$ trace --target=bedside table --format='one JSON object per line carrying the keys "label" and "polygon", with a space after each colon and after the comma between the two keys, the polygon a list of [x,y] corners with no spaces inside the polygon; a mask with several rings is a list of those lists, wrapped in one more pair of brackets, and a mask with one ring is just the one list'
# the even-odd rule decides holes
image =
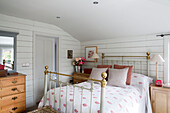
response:
{"label": "bedside table", "polygon": [[153,84],[151,84],[150,87],[151,101],[152,109],[153,113],[170,113],[170,90],[169,88],[165,88],[156,86]]}
{"label": "bedside table", "polygon": [[[73,76],[76,76],[89,78],[90,76],[90,74],[81,73],[75,72],[74,71]],[[73,78],[73,84],[79,83],[87,81],[88,80],[77,79],[79,78]]]}

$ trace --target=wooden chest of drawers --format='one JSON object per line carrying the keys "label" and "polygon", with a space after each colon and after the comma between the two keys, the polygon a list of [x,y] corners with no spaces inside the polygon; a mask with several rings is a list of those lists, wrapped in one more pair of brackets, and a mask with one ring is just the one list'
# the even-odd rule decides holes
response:
{"label": "wooden chest of drawers", "polygon": [[165,88],[156,86],[153,84],[151,85],[150,85],[151,101],[152,109],[153,113],[170,113],[170,90],[169,88]]}
{"label": "wooden chest of drawers", "polygon": [[[90,74],[81,73],[75,72],[74,71],[73,76],[84,77],[89,78],[90,76]],[[77,79],[79,78],[73,78],[73,84],[80,83],[86,81],[88,80]]]}
{"label": "wooden chest of drawers", "polygon": [[25,80],[25,75],[21,74],[17,74],[19,75],[14,75],[6,77],[0,77],[0,113],[18,113],[25,112],[26,104],[26,97]]}

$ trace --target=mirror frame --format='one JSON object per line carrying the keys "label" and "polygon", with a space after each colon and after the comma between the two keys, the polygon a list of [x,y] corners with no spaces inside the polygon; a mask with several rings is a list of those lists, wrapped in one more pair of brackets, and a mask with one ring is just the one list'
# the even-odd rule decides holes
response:
{"label": "mirror frame", "polygon": [[17,55],[16,54],[17,40],[17,35],[20,33],[12,32],[4,31],[0,31],[0,36],[13,37],[14,37],[14,70],[10,70],[10,71],[8,69],[8,72],[12,72],[16,72],[17,67],[16,69]]}

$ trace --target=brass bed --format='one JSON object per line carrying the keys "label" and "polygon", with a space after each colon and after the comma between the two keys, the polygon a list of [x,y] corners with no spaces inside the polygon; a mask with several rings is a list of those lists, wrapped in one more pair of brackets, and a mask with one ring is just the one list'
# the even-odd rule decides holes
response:
{"label": "brass bed", "polygon": [[[61,95],[61,87],[66,86],[66,93],[70,84],[67,81],[66,83],[61,81],[60,82],[59,76],[64,76],[76,78],[78,79],[89,80],[91,81],[91,88],[80,87],[75,84],[74,83],[73,88],[77,87],[81,88],[82,92],[84,91],[82,90],[89,90],[91,92],[90,99],[91,99],[90,101],[92,104],[92,98],[93,86],[93,82],[99,82],[101,85],[100,105],[100,113],[105,113],[104,108],[105,104],[104,106],[105,88],[105,87],[107,83],[106,80],[107,74],[105,72],[101,73],[102,78],[103,78],[102,80],[98,80],[90,78],[79,77],[65,74],[53,72],[48,70],[48,66],[45,66],[45,68],[44,75],[45,73],[44,80],[44,92],[43,103],[44,107],[43,107],[28,113],[60,113],[60,111],[57,111],[52,108],[48,107],[50,106],[45,106],[47,102],[47,90],[52,91],[49,89],[55,88],[57,87],[56,83],[57,83],[60,89],[59,94],[60,97]],[[102,55],[102,64],[106,64],[104,63],[111,64],[109,63],[114,64],[116,61],[119,65],[120,61],[122,65],[123,64],[131,65],[131,62],[135,63],[138,62],[142,65],[142,62],[144,62],[148,65],[147,66],[145,70],[148,72],[144,74],[147,74],[149,77],[149,65],[150,53],[148,52],[147,51],[146,55],[142,56],[106,56],[103,52]],[[141,59],[140,61],[124,60],[126,58],[143,58],[141,62]],[[113,60],[107,59],[105,61],[105,58],[109,58],[112,57],[116,57],[120,59]],[[76,92],[73,92],[73,109],[72,113],[74,113],[74,93]],[[66,95],[66,108],[65,113],[67,113],[67,92]],[[53,79],[53,75],[57,75],[57,79]],[[90,109],[89,113],[91,113],[91,111],[92,107],[90,103]],[[139,72],[143,72],[142,69],[143,69],[141,65],[141,71]],[[82,100],[80,100],[81,104],[80,104],[82,107]],[[61,100],[60,98],[59,102],[61,105]],[[56,94],[55,90],[54,91],[54,95],[55,93]],[[50,100],[52,99],[49,99],[49,104],[50,102]],[[59,106],[60,108],[62,107],[60,106]],[[50,96],[48,97],[51,98]],[[55,101],[54,104],[55,106]],[[82,108],[81,111],[82,113]],[[55,99],[55,95],[54,96]],[[134,70],[135,72],[135,69]]]}

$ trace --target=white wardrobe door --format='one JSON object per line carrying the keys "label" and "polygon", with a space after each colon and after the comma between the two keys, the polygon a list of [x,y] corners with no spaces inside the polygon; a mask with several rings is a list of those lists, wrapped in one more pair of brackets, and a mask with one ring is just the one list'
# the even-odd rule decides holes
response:
{"label": "white wardrobe door", "polygon": [[35,66],[34,73],[35,71],[34,80],[34,98],[35,102],[39,102],[42,97],[43,97],[44,81],[44,72],[45,68],[44,68],[46,64],[49,68],[49,70],[54,71],[54,67],[55,61],[54,56],[55,58],[55,39],[53,38],[45,38],[40,36],[36,36],[35,41]]}

